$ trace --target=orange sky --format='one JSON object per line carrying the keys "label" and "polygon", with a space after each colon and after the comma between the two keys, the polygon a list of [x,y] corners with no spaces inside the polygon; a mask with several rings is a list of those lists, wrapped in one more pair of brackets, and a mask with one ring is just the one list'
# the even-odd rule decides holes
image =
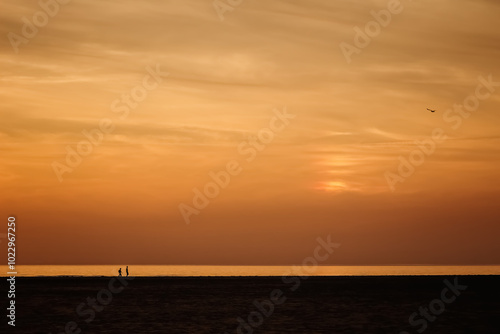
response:
{"label": "orange sky", "polygon": [[[401,9],[371,42],[346,61],[340,43],[354,44],[356,26],[363,28],[374,19],[369,11],[386,9],[390,1],[246,1],[219,17],[210,0],[176,2],[75,0],[56,9],[31,37],[23,35],[23,22],[43,19],[38,2],[6,0],[1,10],[0,145],[2,156],[0,167],[0,210],[4,219],[15,214],[18,224],[18,262],[26,264],[298,264],[314,250],[316,238],[329,235],[342,246],[326,264],[499,264],[500,125],[499,6],[496,1],[402,1]],[[180,203],[193,207],[194,188],[201,189],[212,180],[208,173],[224,170],[229,161],[237,161],[242,171],[187,224],[179,209]],[[447,136],[414,172],[391,189],[385,175],[397,172],[401,156],[408,160],[420,141],[429,141],[436,128]],[[86,138],[82,131],[95,132],[103,122],[113,126],[75,168],[67,165],[65,152]],[[292,116],[268,144],[251,159],[240,150],[267,127],[275,116],[285,111]],[[451,108],[474,96],[481,79],[490,77],[499,85],[479,88],[483,98],[466,119]],[[146,92],[139,100],[127,103],[120,100]],[[54,166],[68,168],[61,175]]]}

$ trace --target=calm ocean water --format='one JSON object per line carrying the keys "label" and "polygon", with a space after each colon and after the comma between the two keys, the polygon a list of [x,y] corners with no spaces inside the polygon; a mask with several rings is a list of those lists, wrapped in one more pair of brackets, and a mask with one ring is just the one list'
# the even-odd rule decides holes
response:
{"label": "calm ocean water", "polygon": [[[320,266],[312,267],[290,266],[200,266],[188,265],[184,266],[172,265],[129,265],[129,275],[134,276],[252,276],[279,276],[293,274],[300,274],[306,276],[384,276],[407,275],[500,275],[500,266]],[[31,277],[36,276],[116,276],[121,265],[16,265],[17,276]],[[0,276],[8,276],[9,269],[4,265],[1,270]],[[126,275],[125,271],[126,265],[122,265],[122,275]]]}

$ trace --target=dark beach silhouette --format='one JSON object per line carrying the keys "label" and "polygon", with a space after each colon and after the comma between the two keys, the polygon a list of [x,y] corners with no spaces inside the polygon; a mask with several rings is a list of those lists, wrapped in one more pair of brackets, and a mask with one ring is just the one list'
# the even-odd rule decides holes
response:
{"label": "dark beach silhouette", "polygon": [[[105,301],[111,300],[101,296],[101,288],[109,291],[110,277],[23,277],[15,283],[22,293],[23,307],[16,308],[16,318],[22,319],[22,333],[39,333],[41,328],[50,328],[53,333],[64,332],[65,323],[75,316],[75,307],[84,302],[83,314],[78,319],[82,325],[94,309],[87,304],[87,298],[91,296],[95,306],[104,311],[95,312],[95,319],[84,326],[87,333],[148,333],[147,328],[154,328],[157,333],[284,333],[417,333],[423,323],[428,325],[426,332],[464,334],[472,333],[498,334],[499,324],[494,314],[500,314],[500,292],[498,288],[500,276],[458,276],[458,284],[469,286],[458,296],[459,291],[448,290],[444,297],[454,301],[449,304],[445,302],[446,310],[434,307],[441,298],[441,291],[448,286],[444,284],[445,278],[454,283],[454,276],[389,276],[359,277],[349,276],[329,277],[311,276],[306,281],[297,276],[281,277],[146,277],[130,282],[126,278],[115,279],[111,285],[114,290],[123,287],[123,291],[113,295],[109,307],[94,299],[98,295]],[[419,314],[421,307],[433,322]],[[413,324],[407,319],[416,312]]]}

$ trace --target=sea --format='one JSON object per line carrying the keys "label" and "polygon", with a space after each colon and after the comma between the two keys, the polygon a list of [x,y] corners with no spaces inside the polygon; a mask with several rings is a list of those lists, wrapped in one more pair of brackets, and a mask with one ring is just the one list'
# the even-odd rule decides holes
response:
{"label": "sea", "polygon": [[[209,265],[128,265],[129,275],[136,277],[212,277],[219,276],[223,277],[282,276],[288,275],[311,276],[417,276],[448,275],[500,275],[500,266],[496,265],[484,266],[434,266],[420,265],[376,266],[302,266],[298,265],[292,266],[231,266]],[[0,277],[14,276],[21,277],[53,276],[96,277],[118,276],[118,271],[121,267],[123,277],[126,276],[126,265],[117,264],[113,265],[17,265],[12,269],[5,265],[0,266]]]}

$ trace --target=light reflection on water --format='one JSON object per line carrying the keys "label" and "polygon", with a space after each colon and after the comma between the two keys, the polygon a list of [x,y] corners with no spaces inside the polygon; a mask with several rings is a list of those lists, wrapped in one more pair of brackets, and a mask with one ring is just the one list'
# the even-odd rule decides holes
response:
{"label": "light reflection on water", "polygon": [[[307,276],[382,276],[405,275],[500,275],[500,266],[319,266],[315,267],[285,266],[200,266],[188,265],[184,266],[174,265],[129,265],[129,272],[131,276],[278,276],[294,274],[301,274]],[[17,265],[17,276],[117,276],[120,265]],[[8,268],[4,264],[0,273],[3,277],[7,276]],[[126,265],[122,265],[122,275],[126,275],[125,271]]]}

